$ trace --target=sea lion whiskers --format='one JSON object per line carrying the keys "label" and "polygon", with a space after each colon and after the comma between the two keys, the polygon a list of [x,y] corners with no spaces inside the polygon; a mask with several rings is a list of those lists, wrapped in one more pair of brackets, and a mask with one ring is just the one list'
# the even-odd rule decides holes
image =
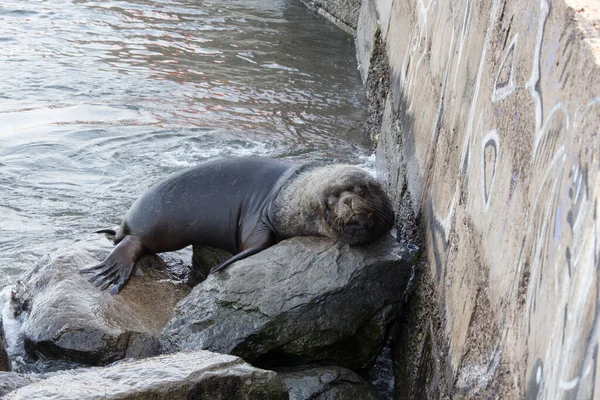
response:
{"label": "sea lion whiskers", "polygon": [[345,222],[340,215],[336,214],[332,221],[331,222],[332,227],[337,228],[338,228],[342,227],[345,223]]}
{"label": "sea lion whiskers", "polygon": [[394,218],[392,214],[392,216],[390,216],[385,212],[376,206],[372,206],[371,208],[370,206],[370,212],[374,214],[384,223],[388,223],[393,222]]}

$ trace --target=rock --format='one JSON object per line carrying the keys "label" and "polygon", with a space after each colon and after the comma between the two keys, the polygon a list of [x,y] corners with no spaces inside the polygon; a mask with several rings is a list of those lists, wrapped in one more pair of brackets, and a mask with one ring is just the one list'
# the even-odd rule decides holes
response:
{"label": "rock", "polygon": [[198,349],[205,349],[239,356],[255,365],[268,368],[316,363],[328,363],[355,369],[365,368],[373,362],[382,346],[384,335],[391,321],[398,315],[402,302],[402,295],[411,274],[412,253],[399,245],[389,236],[369,246],[351,247],[322,238],[300,237],[284,241],[249,258],[239,261],[221,272],[211,275],[179,303],[161,338],[161,347],[168,352]]}
{"label": "rock", "polygon": [[10,362],[6,348],[7,347],[2,320],[0,320],[0,371],[10,371],[11,367]]}
{"label": "rock", "polygon": [[193,245],[192,266],[192,271],[190,275],[190,282],[192,287],[205,280],[208,276],[212,267],[216,266],[233,256],[232,254],[224,250],[209,246],[199,245]]}
{"label": "rock", "polygon": [[28,385],[41,379],[34,374],[21,374],[13,372],[0,372],[0,395],[3,399],[6,394],[19,388]]}
{"label": "rock", "polygon": [[275,372],[255,368],[236,357],[203,351],[196,351],[155,357],[121,363],[107,367],[65,371],[54,374],[48,378],[10,392],[5,398],[13,400],[48,399],[75,400],[102,399],[152,399],[156,400],[199,399],[217,400],[221,399],[278,400],[288,399],[287,389]]}
{"label": "rock", "polygon": [[283,380],[289,391],[290,400],[380,400],[381,398],[370,385],[354,372],[344,368],[332,366],[333,367],[319,367],[277,372]]}
{"label": "rock", "polygon": [[99,239],[76,243],[70,248],[45,257],[33,269],[22,276],[13,291],[11,304],[15,317],[21,320],[24,347],[32,358],[46,358],[71,361],[88,365],[104,365],[123,358],[139,358],[158,354],[158,335],[168,320],[175,304],[191,290],[185,285],[172,279],[164,262],[158,256],[147,256],[142,259],[128,285],[117,296],[112,296],[106,291],[102,292],[86,280],[87,276],[77,273],[80,269],[97,263],[105,257],[110,249],[109,245],[101,246]]}

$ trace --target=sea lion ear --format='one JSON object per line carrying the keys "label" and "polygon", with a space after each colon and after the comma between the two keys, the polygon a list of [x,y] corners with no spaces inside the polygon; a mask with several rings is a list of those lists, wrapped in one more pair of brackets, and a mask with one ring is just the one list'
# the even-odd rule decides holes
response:
{"label": "sea lion ear", "polygon": [[327,200],[325,199],[321,200],[318,200],[315,207],[317,212],[321,213],[319,214],[324,214],[327,206],[326,204]]}
{"label": "sea lion ear", "polygon": [[324,194],[313,199],[314,203],[313,202],[313,206],[318,213],[322,215],[324,215],[326,212],[328,208],[328,198],[329,197]]}
{"label": "sea lion ear", "polygon": [[330,194],[325,201],[325,203],[326,207],[331,209],[335,205],[338,200],[338,196],[334,195],[335,194]]}

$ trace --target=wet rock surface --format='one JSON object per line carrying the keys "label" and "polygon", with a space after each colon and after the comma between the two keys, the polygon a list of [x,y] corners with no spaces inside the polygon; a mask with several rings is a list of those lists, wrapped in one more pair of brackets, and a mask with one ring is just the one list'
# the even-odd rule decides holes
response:
{"label": "wet rock surface", "polygon": [[413,255],[409,250],[398,245],[390,235],[371,245],[359,247],[352,247],[321,238],[299,237],[284,241],[254,256],[236,263],[222,272],[211,275],[179,303],[161,338],[161,347],[168,352],[203,349],[239,356],[255,365],[267,368],[315,363],[339,365],[353,369],[363,369],[373,363],[382,346],[386,330],[401,308],[403,292],[410,277]]}
{"label": "wet rock surface", "polygon": [[102,292],[87,281],[86,276],[79,274],[78,270],[99,262],[110,251],[110,246],[103,246],[99,239],[75,243],[71,248],[58,251],[54,254],[43,258],[32,270],[22,276],[13,290],[11,302],[12,313],[21,323],[20,335],[28,357],[46,359],[65,360],[88,365],[103,365],[124,358],[140,358],[158,354],[157,336],[168,320],[174,305],[189,292],[188,286],[174,279],[164,262],[158,256],[149,256],[142,259],[130,281],[123,291],[115,296]]}
{"label": "wet rock surface", "polygon": [[34,374],[23,374],[12,372],[0,372],[0,397],[3,398],[6,394],[19,388],[30,384],[36,382],[42,378]]}
{"label": "wet rock surface", "polygon": [[10,371],[10,360],[6,349],[7,345],[3,327],[1,319],[0,321],[0,371]]}
{"label": "wet rock surface", "polygon": [[236,357],[203,351],[196,351],[153,357],[142,360],[126,362],[107,367],[65,371],[54,374],[48,378],[22,387],[7,394],[4,398],[13,400],[22,399],[46,399],[50,398],[71,399],[162,399],[169,400],[201,398],[218,400],[222,399],[279,400],[288,398],[287,389],[275,372],[255,368]]}
{"label": "wet rock surface", "polygon": [[[175,271],[155,255],[143,258],[127,286],[116,297],[98,290],[77,271],[103,259],[111,248],[98,240],[85,240],[45,257],[10,290],[2,294],[4,321],[19,337],[8,337],[8,353],[14,372],[0,373],[0,394],[10,393],[8,398],[164,398],[185,398],[189,396],[213,396],[207,398],[287,398],[287,389],[274,373],[267,378],[249,372],[237,373],[251,367],[235,356],[233,377],[220,358],[222,353],[238,356],[260,368],[284,367],[292,399],[310,399],[380,398],[371,385],[347,368],[361,370],[371,367],[380,351],[390,325],[399,314],[414,261],[414,249],[401,246],[390,235],[368,246],[352,247],[323,238],[300,237],[285,241],[207,278],[191,291],[182,281],[194,274]],[[223,255],[211,249],[194,249],[193,269],[205,273]],[[205,367],[189,360],[193,350],[209,364],[217,362],[217,367]],[[266,381],[280,382],[278,390],[265,389]],[[152,357],[164,352],[177,353],[164,357]],[[103,368],[79,368],[83,366],[111,365]],[[237,397],[248,386],[249,394]],[[138,363],[122,359],[142,359]],[[318,364],[340,367],[317,367]],[[202,372],[189,372],[188,367]],[[302,370],[288,368],[302,366]]]}
{"label": "wet rock surface", "polygon": [[361,377],[352,371],[344,368],[332,366],[330,367],[319,367],[307,368],[278,372],[278,374],[283,380],[289,391],[290,400],[370,400],[379,400],[381,398],[368,383],[364,381]]}

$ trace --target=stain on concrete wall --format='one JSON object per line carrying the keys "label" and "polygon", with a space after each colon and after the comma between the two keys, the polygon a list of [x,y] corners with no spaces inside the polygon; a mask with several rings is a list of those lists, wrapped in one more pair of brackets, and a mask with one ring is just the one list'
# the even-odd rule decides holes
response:
{"label": "stain on concrete wall", "polygon": [[593,40],[600,30],[584,16],[585,8],[569,7],[564,0],[520,2],[513,0],[456,1],[410,0],[363,0],[357,28],[358,58],[365,82],[368,77],[375,32],[382,38],[390,65],[390,90],[384,107],[377,153],[378,169],[399,205],[406,187],[415,215],[420,215],[439,306],[444,316],[439,354],[446,354],[446,379],[455,397],[512,396],[531,398],[592,398],[599,384],[598,345],[600,322],[600,223],[598,219],[600,191],[600,53]]}

